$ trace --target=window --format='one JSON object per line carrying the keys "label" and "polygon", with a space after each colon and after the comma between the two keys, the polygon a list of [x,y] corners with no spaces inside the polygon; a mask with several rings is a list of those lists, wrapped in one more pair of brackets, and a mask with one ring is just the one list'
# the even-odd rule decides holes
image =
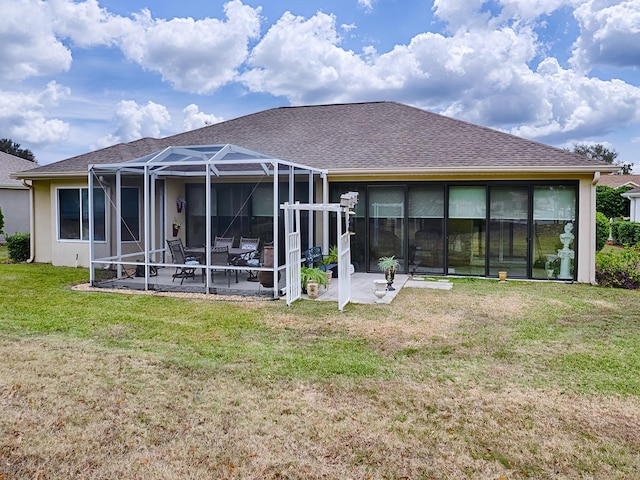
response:
{"label": "window", "polygon": [[[58,237],[62,240],[78,240],[89,241],[89,219],[88,196],[88,188],[60,188],[58,191],[58,220],[59,228]],[[93,195],[94,209],[94,240],[99,241],[105,241],[106,235],[105,195],[102,189],[96,188]]]}
{"label": "window", "polygon": [[138,241],[140,237],[140,212],[139,189],[136,187],[122,187],[121,192],[121,229],[121,241]]}

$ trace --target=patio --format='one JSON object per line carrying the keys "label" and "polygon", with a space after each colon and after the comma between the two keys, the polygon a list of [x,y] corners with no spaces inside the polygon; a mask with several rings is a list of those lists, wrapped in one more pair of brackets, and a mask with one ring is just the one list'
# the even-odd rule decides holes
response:
{"label": "patio", "polygon": [[[247,273],[242,271],[238,271],[238,280],[236,284],[236,272],[230,269],[226,272],[217,269],[210,280],[209,294],[215,299],[215,295],[225,295],[258,296],[268,298],[274,298],[273,288],[266,288],[256,281],[251,281]],[[357,272],[351,275],[351,302],[360,304],[391,303],[400,291],[409,283],[410,275],[402,274],[397,274],[393,285],[396,290],[389,291],[379,302],[372,292],[373,281],[382,279],[381,273],[369,273]],[[149,277],[148,290],[168,292],[206,293],[206,287],[202,281],[201,272],[197,271],[194,279],[185,279],[181,286],[180,279],[173,279],[174,268],[168,267],[158,267],[156,276]],[[145,290],[145,277],[135,277],[135,265],[126,270],[131,274],[120,278],[105,278],[96,282],[94,286],[104,288],[113,288],[127,290]],[[317,301],[338,301],[338,279],[332,279],[327,288],[321,287]],[[284,288],[284,273],[279,281],[279,289]],[[301,298],[308,299],[306,294]]]}

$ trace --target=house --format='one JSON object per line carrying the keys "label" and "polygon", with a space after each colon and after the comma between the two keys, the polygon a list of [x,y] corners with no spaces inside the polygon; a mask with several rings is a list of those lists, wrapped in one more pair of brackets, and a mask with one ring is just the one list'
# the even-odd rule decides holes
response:
{"label": "house", "polygon": [[630,202],[630,213],[629,220],[633,222],[640,222],[640,186],[638,186],[621,194],[622,197],[627,198]]}
{"label": "house", "polygon": [[[30,220],[29,189],[20,181],[11,177],[12,173],[21,171],[31,169],[35,166],[34,162],[2,152],[0,152],[0,205],[4,218],[4,231],[8,236],[19,232],[21,233],[30,232]],[[5,235],[0,235],[0,243],[5,243]]]}
{"label": "house", "polygon": [[632,174],[624,175],[612,174],[607,175],[602,175],[600,179],[599,185],[607,186],[613,188],[617,188],[625,186],[629,186],[635,188],[640,186],[640,175]]}
{"label": "house", "polygon": [[[18,174],[16,178],[31,181],[36,228],[33,234],[33,254],[36,261],[88,266],[94,249],[105,259],[118,249],[144,241],[146,232],[159,250],[171,235],[173,222],[185,226],[178,233],[187,246],[203,245],[210,235],[256,233],[265,241],[274,238],[273,194],[277,188],[280,204],[286,200],[325,203],[338,201],[344,192],[358,192],[359,199],[348,225],[353,232],[351,254],[354,266],[358,271],[376,271],[379,257],[393,255],[401,262],[401,271],[426,274],[498,277],[498,271],[507,271],[510,278],[549,279],[553,262],[563,261],[563,280],[595,282],[595,185],[616,167],[574,153],[395,102],[358,103],[274,108],[165,138],[146,138],[88,153]],[[136,159],[151,159],[172,147],[222,146],[233,145],[301,167],[278,189],[278,183],[268,183],[275,169],[260,168],[247,175],[216,176],[216,167],[209,190],[205,186],[205,173],[190,173],[188,164],[174,174],[150,181],[109,170]],[[306,222],[314,222],[335,239],[335,223],[320,215],[310,214]],[[121,223],[115,220],[109,206],[118,190]],[[309,229],[306,244],[325,242],[327,237]],[[94,242],[90,246],[89,203],[94,207]],[[88,178],[94,191],[102,191],[90,202]]]}

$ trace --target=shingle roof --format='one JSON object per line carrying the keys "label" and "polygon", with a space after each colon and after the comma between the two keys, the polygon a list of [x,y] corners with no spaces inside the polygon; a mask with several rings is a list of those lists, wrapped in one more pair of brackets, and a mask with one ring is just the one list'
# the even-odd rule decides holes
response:
{"label": "shingle roof", "polygon": [[31,169],[38,166],[33,162],[4,152],[0,152],[0,187],[7,187],[14,188],[23,186],[22,182],[11,177],[10,174]]}
{"label": "shingle roof", "polygon": [[346,171],[368,173],[373,169],[391,171],[426,169],[430,171],[453,169],[469,170],[486,169],[507,171],[528,169],[606,171],[607,165],[586,157],[498,131],[394,102],[358,103],[274,108],[165,138],[157,139],[147,138],[102,149],[41,167],[33,172],[39,175],[73,173],[85,173],[89,164],[114,163],[139,157],[168,146],[218,144],[234,144],[283,159],[325,169],[331,173]]}
{"label": "shingle roof", "polygon": [[617,188],[621,186],[630,185],[634,187],[640,186],[640,175],[613,175],[602,175],[599,182],[599,185],[603,185],[615,188]]}

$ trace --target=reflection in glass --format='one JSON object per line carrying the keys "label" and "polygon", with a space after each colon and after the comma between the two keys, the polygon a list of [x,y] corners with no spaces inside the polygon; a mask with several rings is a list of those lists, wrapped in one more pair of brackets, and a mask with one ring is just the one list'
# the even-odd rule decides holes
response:
{"label": "reflection in glass", "polygon": [[[540,186],[534,188],[533,209],[533,269],[532,274],[533,278],[554,279],[558,278],[560,274],[560,260],[558,253],[563,247],[560,237],[564,232],[567,224],[575,222],[576,196],[576,187],[561,185],[559,186]],[[574,277],[574,261],[570,260],[569,275]]]}
{"label": "reflection in glass", "polygon": [[444,216],[444,187],[433,187],[411,186],[408,193],[408,222],[409,250],[409,270],[413,273],[443,273],[444,263],[444,244],[443,240]]}
{"label": "reflection in glass", "polygon": [[486,206],[486,188],[481,186],[455,186],[449,189],[448,249],[448,273],[470,275],[485,275]]}
{"label": "reflection in glass", "polygon": [[378,260],[384,256],[394,256],[401,264],[399,271],[404,271],[404,262],[405,258],[404,247],[404,187],[369,187],[369,247],[370,251],[369,260],[369,267],[370,271],[376,271]]}
{"label": "reflection in glass", "polygon": [[489,255],[489,275],[498,275],[498,271],[507,271],[509,277],[527,277],[527,233],[528,211],[528,187],[490,187],[490,194]]}

